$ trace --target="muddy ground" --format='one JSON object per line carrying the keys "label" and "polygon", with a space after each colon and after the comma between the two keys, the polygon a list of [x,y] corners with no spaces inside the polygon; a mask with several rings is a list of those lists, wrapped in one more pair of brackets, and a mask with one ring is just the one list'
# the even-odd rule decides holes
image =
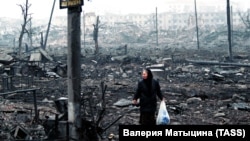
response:
{"label": "muddy ground", "polygon": [[[114,134],[113,140],[119,140],[118,132],[119,124],[132,125],[138,125],[139,114],[138,107],[134,107],[130,103],[135,92],[137,82],[140,80],[140,74],[141,68],[155,64],[164,64],[163,69],[165,71],[154,72],[154,77],[159,80],[162,92],[166,100],[167,107],[171,118],[171,125],[229,125],[233,124],[242,125],[250,125],[250,99],[249,90],[250,86],[249,73],[250,68],[245,64],[249,63],[249,55],[247,51],[242,52],[238,52],[234,56],[233,64],[227,65],[233,61],[228,60],[228,55],[226,51],[210,50],[180,49],[173,52],[166,50],[150,50],[147,52],[142,52],[135,55],[131,55],[130,51],[125,55],[106,55],[102,54],[97,56],[91,55],[82,57],[82,81],[81,86],[83,99],[82,100],[83,105],[82,114],[86,119],[94,121],[98,116],[98,112],[102,111],[102,93],[105,97],[105,109],[104,116],[99,125],[102,130],[102,140],[108,140],[109,134]],[[42,122],[34,122],[34,110],[32,93],[19,94],[15,93],[7,96],[2,96],[0,100],[1,106],[1,117],[0,134],[3,139],[14,138],[12,132],[19,126],[23,127],[32,138],[46,138],[47,134],[43,130]],[[67,97],[67,78],[54,78],[42,77],[33,79],[31,87],[40,88],[37,92],[37,104],[39,111],[39,119],[44,119],[54,115],[59,112],[56,110],[54,101],[61,97]],[[190,63],[190,60],[203,61],[207,62],[214,61],[218,61],[222,64],[196,63]],[[14,81],[19,83],[14,86],[17,88],[23,88],[28,87],[17,80]],[[106,90],[102,92],[101,83],[107,86]],[[117,104],[122,99],[123,103]]]}

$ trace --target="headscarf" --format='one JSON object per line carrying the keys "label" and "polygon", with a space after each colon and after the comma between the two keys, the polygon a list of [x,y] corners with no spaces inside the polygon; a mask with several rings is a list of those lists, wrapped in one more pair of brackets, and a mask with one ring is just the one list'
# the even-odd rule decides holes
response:
{"label": "headscarf", "polygon": [[144,69],[143,71],[147,70],[146,71],[148,75],[147,79],[142,80],[145,82],[149,92],[152,92],[152,84],[153,76],[152,71],[148,68]]}
{"label": "headscarf", "polygon": [[144,69],[146,70],[148,74],[148,78],[147,79],[151,81],[153,79],[153,75],[151,70],[148,68]]}

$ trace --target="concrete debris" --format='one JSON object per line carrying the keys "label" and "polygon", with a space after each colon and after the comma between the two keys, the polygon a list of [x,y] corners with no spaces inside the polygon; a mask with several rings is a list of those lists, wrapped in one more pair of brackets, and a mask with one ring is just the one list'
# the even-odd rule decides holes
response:
{"label": "concrete debris", "polygon": [[119,100],[112,105],[120,107],[128,106],[132,104],[132,101],[130,100],[125,99],[121,99]]}
{"label": "concrete debris", "polygon": [[[172,52],[161,50],[158,56],[154,56],[151,52],[157,50],[128,47],[126,55],[106,54],[102,54],[97,56],[87,55],[81,60],[81,103],[83,108],[81,113],[84,117],[83,123],[91,129],[99,129],[95,131],[89,130],[85,132],[91,133],[98,132],[103,140],[119,140],[118,131],[118,124],[139,125],[139,107],[132,105],[132,99],[137,83],[141,78],[140,70],[144,67],[150,68],[160,83],[163,95],[166,97],[166,101],[173,124],[249,124],[249,110],[248,99],[250,99],[248,92],[249,82],[247,78],[249,77],[249,68],[245,66],[225,66],[193,64],[186,61],[186,56],[194,56],[205,59],[217,56],[214,52],[205,52],[193,50],[174,50],[180,55],[172,59]],[[11,139],[25,139],[30,140],[53,139],[63,139],[67,138],[68,122],[67,105],[68,97],[67,84],[67,79],[58,74],[59,71],[52,71],[53,65],[63,65],[66,61],[66,57],[59,56],[55,59],[61,62],[45,63],[46,75],[37,76],[32,74],[27,76],[7,73],[0,78],[0,138]],[[100,82],[104,82],[108,86],[104,93],[100,86]],[[14,70],[21,68],[21,64],[16,62]],[[32,89],[37,89],[34,97]],[[30,73],[25,68],[25,72]],[[7,65],[3,64],[4,68]],[[148,57],[151,55],[155,57]]]}

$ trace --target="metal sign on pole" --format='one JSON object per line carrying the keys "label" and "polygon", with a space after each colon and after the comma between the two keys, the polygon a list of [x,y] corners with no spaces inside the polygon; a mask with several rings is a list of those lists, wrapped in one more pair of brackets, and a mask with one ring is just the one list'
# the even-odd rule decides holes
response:
{"label": "metal sign on pole", "polygon": [[74,7],[82,6],[84,4],[83,1],[84,0],[60,0],[60,9]]}

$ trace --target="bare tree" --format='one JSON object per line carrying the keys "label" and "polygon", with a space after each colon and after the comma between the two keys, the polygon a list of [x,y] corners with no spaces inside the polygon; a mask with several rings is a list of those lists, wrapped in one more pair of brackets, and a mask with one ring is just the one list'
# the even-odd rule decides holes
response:
{"label": "bare tree", "polygon": [[29,34],[29,32],[26,28],[27,23],[29,23],[31,19],[29,12],[29,8],[31,7],[31,3],[30,5],[28,0],[26,0],[26,3],[22,5],[20,4],[17,5],[20,6],[20,7],[22,11],[23,19],[23,23],[21,25],[21,30],[19,38],[19,46],[18,44],[19,50],[19,58],[21,58],[22,50],[22,43],[24,34],[27,33]]}
{"label": "bare tree", "polygon": [[250,10],[249,10],[245,13],[247,14],[243,14],[240,12],[238,12],[239,16],[241,20],[245,26],[246,27],[246,31],[250,32]]}

